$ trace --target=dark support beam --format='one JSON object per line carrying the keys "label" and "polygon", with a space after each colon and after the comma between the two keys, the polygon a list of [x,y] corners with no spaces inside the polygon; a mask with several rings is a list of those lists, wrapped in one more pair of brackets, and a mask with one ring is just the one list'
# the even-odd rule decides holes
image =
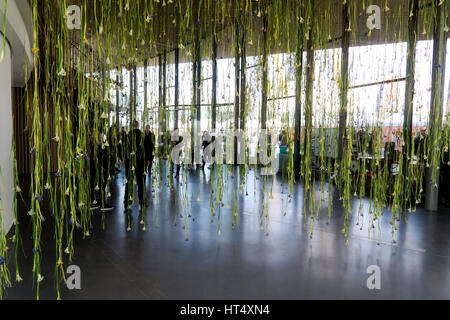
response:
{"label": "dark support beam", "polygon": [[175,104],[174,119],[174,129],[178,129],[179,117],[179,50],[177,47],[174,52],[175,58],[175,95],[174,100]]}
{"label": "dark support beam", "polygon": [[129,114],[130,120],[129,118],[130,124],[130,130],[132,130],[133,126],[132,127],[133,121],[133,97],[134,93],[133,84],[134,83],[133,78],[133,71],[131,68],[129,71],[130,94],[129,92]]}
{"label": "dark support beam", "polygon": [[[300,176],[301,164],[301,157],[300,153],[301,147],[301,92],[302,79],[303,59],[303,29],[298,27],[297,30],[297,38],[295,62],[296,74],[296,96],[294,120],[295,120],[294,148],[294,171],[295,179],[298,180]],[[297,16],[302,16],[302,3],[297,2]]]}
{"label": "dark support beam", "polygon": [[262,86],[261,84],[262,92],[261,114],[260,118],[261,124],[261,129],[266,129],[267,125],[267,110],[268,88],[268,59],[267,38],[268,18],[268,14],[266,10],[265,6],[263,6],[263,22],[262,49],[263,53],[262,57],[263,61],[262,62]]}
{"label": "dark support beam", "polygon": [[212,39],[212,74],[213,72],[212,79],[212,94],[211,98],[212,118],[212,129],[215,133],[216,128],[217,112],[217,40],[216,35],[214,30],[213,32]]}
{"label": "dark support beam", "polygon": [[[438,0],[434,0],[435,20],[433,28],[433,60],[430,113],[429,126],[430,149],[428,157],[428,161],[432,162],[427,170],[426,179],[426,189],[425,206],[426,210],[437,211],[438,207],[439,179],[439,168],[441,161],[441,153],[440,144],[442,133],[442,125],[444,94],[446,61],[447,35],[445,28],[448,13],[444,3]],[[437,160],[433,163],[433,159]]]}
{"label": "dark support beam", "polygon": [[162,129],[165,134],[167,130],[167,119],[166,110],[167,84],[167,54],[166,50],[164,50],[163,55],[163,60],[162,81],[163,81],[162,88],[163,91],[162,95],[163,99],[162,104]]}
{"label": "dark support beam", "polygon": [[201,53],[201,40],[202,39],[198,38],[196,48],[196,66],[197,70],[196,77],[197,75],[196,83],[197,81],[196,106],[196,118],[198,122],[196,123],[200,124],[201,118],[201,90],[202,86],[201,75],[201,58],[202,60]]}
{"label": "dark support beam", "polygon": [[137,84],[137,69],[135,65],[133,68],[133,82],[134,80],[133,89],[133,115],[134,119],[137,119],[137,91],[138,93]]}
{"label": "dark support beam", "polygon": [[161,133],[163,130],[162,112],[163,108],[163,55],[159,53],[158,60],[158,66],[159,64],[158,73],[158,82],[159,86],[158,97],[159,102],[158,119],[159,132]]}
{"label": "dark support beam", "polygon": [[[116,129],[119,130],[119,124],[120,126],[119,118],[120,106],[119,108],[120,100],[120,93],[121,95],[119,88],[119,80],[120,82],[119,74],[116,74],[116,107],[115,111],[116,115]],[[118,130],[117,132],[119,132]]]}
{"label": "dark support beam", "polygon": [[[239,8],[236,8],[236,13],[237,17],[235,19],[235,97],[234,120],[234,128],[235,130],[239,129],[240,101],[240,96],[239,98],[240,92],[240,44],[239,21]],[[236,166],[238,158],[237,156],[238,150],[238,142],[237,137],[234,137],[234,163]]]}
{"label": "dark support beam", "polygon": [[341,165],[343,154],[344,145],[346,137],[347,118],[348,98],[348,80],[349,58],[349,49],[350,31],[349,27],[350,19],[349,6],[347,2],[344,2],[343,4],[342,19],[343,17],[342,32],[342,42],[341,65],[341,74],[340,97],[339,123],[338,142],[338,151],[337,160],[339,165]]}
{"label": "dark support beam", "polygon": [[148,62],[146,58],[144,61],[144,105],[143,112],[142,123],[145,130],[145,128],[148,123],[148,95],[147,91],[148,85],[148,72],[147,67],[148,69]]}
{"label": "dark support beam", "polygon": [[[407,54],[406,71],[405,94],[405,102],[403,114],[403,140],[404,144],[402,152],[403,152],[403,173],[405,194],[409,192],[410,184],[409,178],[411,175],[409,171],[411,162],[408,159],[411,152],[412,140],[413,103],[415,80],[415,69],[416,47],[418,39],[418,28],[419,0],[409,0],[408,9],[410,13],[407,24]],[[402,206],[406,209],[406,203]]]}
{"label": "dark support beam", "polygon": [[240,129],[242,132],[245,128],[246,112],[246,19],[245,14],[241,14],[241,32],[240,38],[241,36],[240,43]]}

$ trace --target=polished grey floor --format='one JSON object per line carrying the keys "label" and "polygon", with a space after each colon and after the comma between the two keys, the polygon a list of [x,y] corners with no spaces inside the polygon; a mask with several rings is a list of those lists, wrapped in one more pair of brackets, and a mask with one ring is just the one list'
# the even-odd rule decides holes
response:
{"label": "polished grey floor", "polygon": [[[301,184],[294,186],[292,203],[285,201],[289,191],[279,175],[274,182],[268,210],[268,235],[259,227],[262,204],[261,179],[255,179],[253,171],[248,174],[247,193],[238,194],[238,208],[239,228],[232,230],[232,216],[233,194],[237,187],[238,175],[227,174],[229,190],[223,199],[225,205],[220,210],[221,235],[218,234],[219,211],[211,223],[210,198],[210,172],[198,170],[189,173],[188,195],[194,200],[190,205],[191,218],[186,215],[187,228],[183,230],[184,212],[175,204],[180,200],[179,189],[186,187],[175,180],[174,190],[168,189],[166,177],[157,193],[158,203],[149,200],[146,217],[147,229],[144,233],[139,222],[139,207],[134,207],[131,213],[131,231],[127,232],[127,217],[123,209],[123,178],[120,174],[111,188],[115,210],[106,214],[106,230],[101,230],[101,214],[97,211],[91,236],[84,239],[77,233],[73,263],[81,267],[82,290],[62,290],[62,299],[450,299],[450,211],[444,208],[433,214],[422,209],[409,215],[407,222],[402,218],[393,243],[390,212],[385,212],[379,228],[368,230],[369,222],[366,213],[362,230],[355,222],[360,200],[353,200],[354,212],[350,219],[350,237],[348,247],[341,231],[343,227],[343,210],[336,193],[331,204],[326,197],[321,201],[317,192],[316,203],[321,203],[319,217],[315,222],[313,235],[303,226],[312,223],[309,218],[305,220],[303,209],[303,188]],[[55,299],[53,222],[50,216],[44,226],[42,272],[44,278],[40,290],[40,299]],[[24,281],[8,289],[6,299],[35,299],[31,271],[32,250],[30,242],[29,223],[22,222],[25,257],[21,256],[21,274]],[[369,265],[378,265],[381,271],[381,290],[369,290],[365,282],[369,276],[366,272]],[[327,223],[328,205],[332,206],[331,221]],[[368,202],[363,202],[364,212],[368,212]],[[148,195],[151,195],[151,184],[148,180]]]}

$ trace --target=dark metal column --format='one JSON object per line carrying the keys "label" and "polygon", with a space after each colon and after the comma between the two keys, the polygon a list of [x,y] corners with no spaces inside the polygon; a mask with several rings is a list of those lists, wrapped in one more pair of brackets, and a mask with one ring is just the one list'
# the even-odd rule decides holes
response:
{"label": "dark metal column", "polygon": [[240,13],[240,19],[241,24],[240,55],[240,128],[242,131],[245,129],[246,111],[246,19],[245,14]]}
{"label": "dark metal column", "polygon": [[338,145],[338,151],[337,160],[340,167],[343,154],[344,145],[346,137],[347,116],[348,100],[348,80],[349,58],[349,44],[350,36],[349,25],[350,21],[349,6],[347,2],[344,2],[343,5],[342,18],[343,16],[342,33],[342,41],[341,64],[341,78],[340,99],[339,122]]}
{"label": "dark metal column", "polygon": [[148,83],[148,74],[147,70],[148,66],[148,62],[147,59],[144,59],[144,105],[143,112],[142,123],[145,130],[145,127],[148,123],[148,95],[147,91]]}
{"label": "dark metal column", "polygon": [[[119,118],[119,114],[120,94],[121,94],[119,89],[119,85],[120,81],[119,74],[116,74],[116,111],[115,109],[116,115],[116,130],[120,130],[119,129],[119,124],[120,126]],[[120,131],[116,131],[118,132]]]}
{"label": "dark metal column", "polygon": [[212,41],[212,95],[211,99],[212,117],[212,130],[215,131],[216,129],[217,107],[217,41],[216,37],[215,30],[213,30]]}
{"label": "dark metal column", "polygon": [[[294,117],[295,121],[295,127],[294,150],[294,171],[295,179],[298,180],[300,176],[301,164],[301,158],[300,154],[301,144],[301,89],[302,79],[303,57],[303,29],[298,26],[297,29],[297,36],[296,57],[295,61],[296,71],[296,96],[295,113]],[[302,3],[297,2],[297,16],[303,16]]]}
{"label": "dark metal column", "polygon": [[[235,97],[234,120],[234,129],[237,130],[239,129],[240,103],[240,96],[239,98],[240,92],[240,47],[239,24],[239,6],[238,4],[236,9],[235,7],[235,14],[237,15],[235,18]],[[237,137],[234,137],[234,164],[236,165],[238,161],[237,152],[238,154],[238,142]]]}
{"label": "dark metal column", "polygon": [[[413,111],[414,107],[413,104],[415,80],[415,69],[416,47],[418,39],[418,24],[419,0],[409,0],[408,7],[410,14],[408,18],[407,29],[407,62],[406,69],[405,92],[405,104],[403,114],[403,138],[404,146],[402,151],[403,155],[403,168],[402,173],[404,180],[404,193],[409,193],[410,184],[409,177],[411,176],[409,168],[411,163],[408,159],[411,152],[412,140],[412,129]],[[401,206],[406,210],[406,202]]]}
{"label": "dark metal column", "polygon": [[136,64],[133,68],[134,82],[133,88],[134,90],[133,107],[133,113],[134,119],[137,119],[137,94],[138,90],[137,85],[137,69]]}
{"label": "dark metal column", "polygon": [[163,103],[162,105],[163,97],[163,75],[162,77],[163,70],[162,72],[163,66],[163,59],[162,54],[158,54],[158,66],[159,64],[158,71],[158,100],[159,104],[158,117],[158,130],[161,134],[162,130],[162,115]]}
{"label": "dark metal column", "polygon": [[263,8],[263,41],[262,48],[263,46],[262,77],[262,92],[261,115],[260,119],[261,121],[261,129],[266,129],[267,125],[267,113],[268,79],[268,68],[267,45],[268,47],[267,40],[268,16],[268,14],[266,11],[266,6],[262,6]]}
{"label": "dark metal column", "polygon": [[167,54],[166,50],[164,50],[163,55],[163,75],[162,73],[163,79],[163,86],[162,88],[163,92],[162,96],[163,98],[163,102],[162,107],[163,105],[162,111],[163,119],[163,132],[165,133],[167,130],[167,119],[166,110],[167,84]]}
{"label": "dark metal column", "polygon": [[130,69],[129,72],[130,91],[129,94],[129,104],[130,130],[132,130],[133,126],[133,98],[134,94],[133,81],[133,69]]}
{"label": "dark metal column", "polygon": [[174,99],[175,104],[174,119],[174,129],[178,129],[179,117],[179,48],[177,47],[174,52],[175,58],[175,95]]}
{"label": "dark metal column", "polygon": [[441,154],[440,143],[442,132],[443,101],[446,61],[447,33],[444,29],[447,19],[447,14],[445,5],[438,0],[434,0],[435,20],[433,28],[433,65],[432,74],[431,97],[429,127],[430,151],[428,157],[428,162],[438,158],[437,163],[431,163],[429,168],[427,168],[426,183],[426,189],[425,206],[426,210],[437,211],[438,207],[439,177],[439,168],[441,161]]}

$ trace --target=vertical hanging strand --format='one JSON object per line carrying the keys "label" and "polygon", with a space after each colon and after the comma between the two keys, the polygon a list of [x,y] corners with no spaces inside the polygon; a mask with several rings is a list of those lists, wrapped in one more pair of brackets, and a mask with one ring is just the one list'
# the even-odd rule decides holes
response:
{"label": "vertical hanging strand", "polygon": [[[403,151],[403,166],[404,192],[405,196],[409,191],[409,179],[405,178],[410,176],[409,170],[410,166],[407,164],[412,162],[406,160],[410,157],[408,155],[411,151],[412,135],[413,107],[415,79],[415,69],[416,47],[418,39],[418,24],[419,0],[409,0],[409,14],[407,26],[407,58],[406,67],[405,102],[403,114],[403,144],[404,142]],[[404,202],[403,206],[407,204]]]}
{"label": "vertical hanging strand", "polygon": [[442,131],[443,102],[446,62],[446,50],[447,32],[445,27],[448,13],[443,1],[434,0],[434,4],[435,18],[433,28],[433,51],[431,97],[429,127],[430,148],[428,158],[430,162],[427,169],[426,184],[426,191],[425,206],[426,210],[437,211],[438,207],[439,181],[439,168],[441,161],[441,141]]}

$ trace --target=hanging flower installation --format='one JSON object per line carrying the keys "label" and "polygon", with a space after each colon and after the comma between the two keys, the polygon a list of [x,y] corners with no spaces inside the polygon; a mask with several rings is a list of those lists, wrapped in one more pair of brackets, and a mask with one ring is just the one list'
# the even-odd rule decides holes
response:
{"label": "hanging flower installation", "polygon": [[[301,216],[311,238],[321,210],[326,209],[329,222],[333,215],[332,203],[339,200],[344,210],[342,233],[348,246],[352,214],[357,227],[380,239],[382,214],[391,213],[392,237],[394,242],[400,219],[415,211],[428,184],[437,188],[440,166],[447,165],[450,142],[450,112],[445,109],[443,72],[449,7],[449,1],[289,0],[186,0],[180,1],[30,0],[33,17],[33,72],[25,91],[26,126],[28,130],[31,179],[30,191],[22,190],[15,160],[14,236],[7,242],[0,206],[0,297],[6,287],[28,275],[21,274],[17,263],[21,238],[17,200],[30,197],[27,217],[32,223],[33,257],[32,275],[38,299],[40,283],[50,281],[41,274],[42,250],[41,239],[43,223],[54,223],[56,260],[54,266],[57,294],[60,300],[60,284],[65,278],[63,265],[72,261],[75,249],[74,234],[79,231],[85,239],[92,234],[93,207],[105,208],[111,195],[109,188],[121,159],[124,166],[125,206],[134,201],[139,154],[134,152],[144,139],[127,139],[119,126],[131,132],[134,119],[139,119],[142,130],[148,123],[155,137],[156,161],[151,174],[151,191],[145,193],[139,223],[142,232],[158,225],[160,194],[165,187],[175,191],[175,227],[180,223],[188,242],[190,224],[196,220],[195,203],[200,201],[201,188],[189,182],[188,170],[196,158],[194,147],[203,130],[214,132],[214,161],[209,178],[209,204],[212,223],[217,223],[218,237],[226,225],[238,231],[243,200],[253,188],[255,202],[259,201],[259,226],[266,235],[270,235],[270,221],[277,170],[265,170],[278,160],[275,144],[280,140],[282,214],[294,211]],[[182,166],[178,169],[173,158],[171,132],[177,128],[183,136]],[[68,28],[68,5],[78,5],[81,24],[79,29]],[[303,205],[293,208],[295,182],[303,183]],[[181,177],[178,185],[166,178],[167,170],[163,160]],[[433,77],[440,79],[431,92],[421,89],[431,84],[420,82]],[[242,160],[236,169],[237,139],[241,139]],[[412,71],[418,63],[425,66],[429,76]],[[15,261],[15,277],[10,276],[8,260]],[[131,231],[131,212],[127,210],[126,231]],[[434,56],[430,40],[441,46]],[[150,224],[145,217],[152,210],[155,220]],[[229,141],[224,132],[239,130]],[[106,228],[106,218],[102,210],[102,227]],[[136,93],[142,85],[144,99]],[[260,139],[259,131],[264,129],[267,135]],[[99,164],[95,159],[110,159]]]}

